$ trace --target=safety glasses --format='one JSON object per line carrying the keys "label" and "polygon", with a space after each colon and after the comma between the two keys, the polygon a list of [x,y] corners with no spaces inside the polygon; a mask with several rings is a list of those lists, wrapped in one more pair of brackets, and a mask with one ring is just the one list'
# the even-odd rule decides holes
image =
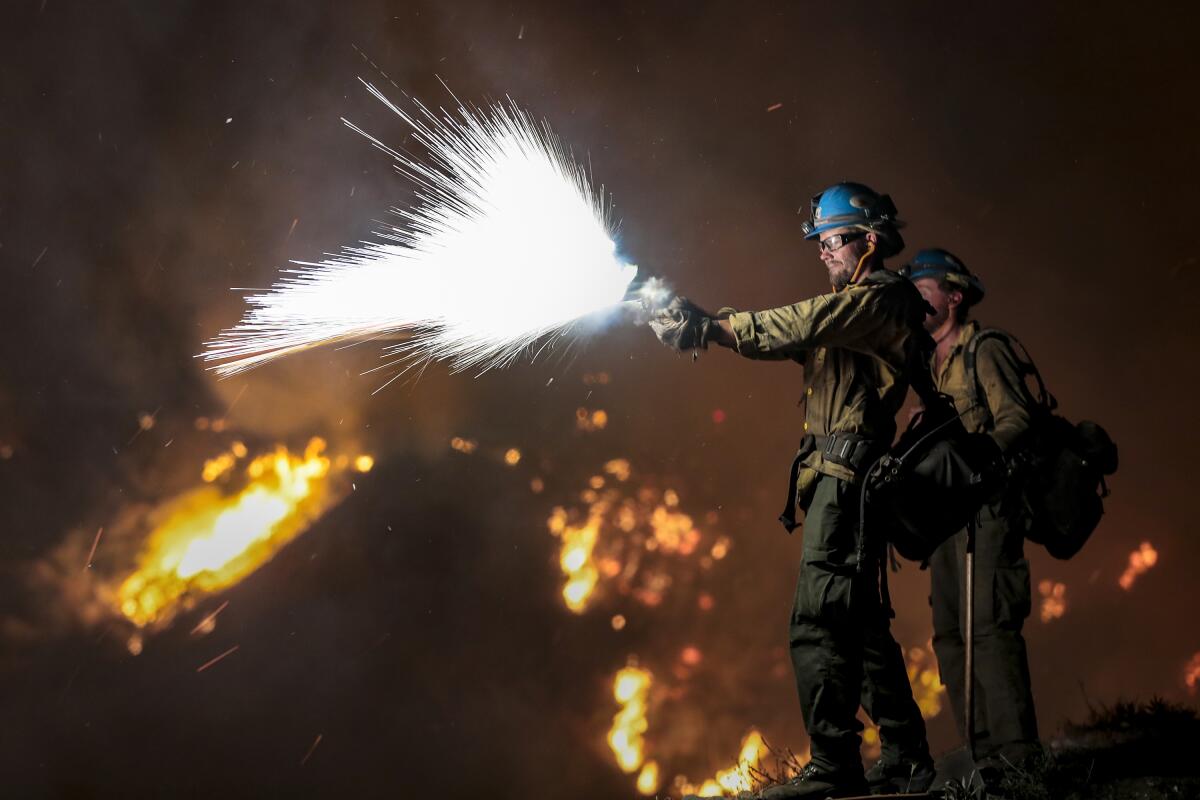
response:
{"label": "safety glasses", "polygon": [[843,234],[835,234],[819,242],[820,249],[824,251],[831,252],[837,250],[851,242],[865,237],[867,232],[851,232]]}

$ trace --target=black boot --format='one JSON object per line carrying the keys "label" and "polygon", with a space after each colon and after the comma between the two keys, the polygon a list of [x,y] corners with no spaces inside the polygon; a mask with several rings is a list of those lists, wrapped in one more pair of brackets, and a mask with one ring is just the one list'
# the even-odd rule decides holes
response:
{"label": "black boot", "polygon": [[822,769],[810,762],[803,769],[799,775],[782,784],[766,788],[760,794],[761,800],[825,800],[825,798],[839,798],[865,794],[868,789],[861,769],[848,767],[843,770],[831,771]]}

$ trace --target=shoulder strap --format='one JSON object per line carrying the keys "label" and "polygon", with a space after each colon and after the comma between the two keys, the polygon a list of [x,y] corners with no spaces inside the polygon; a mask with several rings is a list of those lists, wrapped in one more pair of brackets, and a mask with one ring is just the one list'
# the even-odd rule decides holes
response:
{"label": "shoulder strap", "polygon": [[1033,376],[1037,385],[1037,395],[1033,398],[1036,404],[1048,411],[1054,411],[1058,404],[1056,399],[1047,389],[1040,373],[1024,345],[1014,336],[1006,331],[996,328],[984,328],[977,332],[963,353],[968,389],[972,394],[972,403],[981,406],[990,417],[990,408],[987,403],[985,393],[980,382],[976,366],[978,348],[985,339],[998,339],[1004,342],[1014,354],[1023,376]]}

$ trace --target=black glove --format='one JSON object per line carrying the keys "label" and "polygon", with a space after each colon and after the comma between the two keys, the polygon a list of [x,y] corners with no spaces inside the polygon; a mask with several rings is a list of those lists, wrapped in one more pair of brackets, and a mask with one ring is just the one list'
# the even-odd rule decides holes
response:
{"label": "black glove", "polygon": [[717,322],[710,314],[692,303],[684,297],[676,296],[665,308],[649,321],[650,326],[658,338],[664,345],[680,351],[706,349],[712,327]]}

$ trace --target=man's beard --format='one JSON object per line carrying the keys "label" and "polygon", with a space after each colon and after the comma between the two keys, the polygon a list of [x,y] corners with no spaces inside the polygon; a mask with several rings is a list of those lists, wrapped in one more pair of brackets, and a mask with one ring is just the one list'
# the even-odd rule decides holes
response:
{"label": "man's beard", "polygon": [[926,331],[931,334],[937,332],[945,323],[949,317],[949,313],[943,313],[939,312],[934,314],[926,316],[923,324]]}
{"label": "man's beard", "polygon": [[828,265],[828,270],[830,282],[835,291],[840,291],[849,285],[853,270],[845,261],[840,261],[835,264]]}

